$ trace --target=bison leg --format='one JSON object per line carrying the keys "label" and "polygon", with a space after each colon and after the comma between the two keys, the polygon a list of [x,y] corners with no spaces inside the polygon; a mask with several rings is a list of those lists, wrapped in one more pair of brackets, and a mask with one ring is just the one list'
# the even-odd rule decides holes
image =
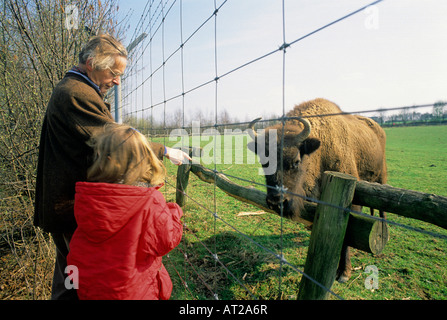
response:
{"label": "bison leg", "polygon": [[[386,215],[384,211],[383,210],[379,210],[379,217],[385,219],[386,219]],[[370,208],[370,215],[373,216],[374,216],[374,208]]]}
{"label": "bison leg", "polygon": [[351,275],[351,264],[349,248],[350,247],[345,244],[343,244],[343,249],[342,247],[341,255],[338,268],[337,271],[336,280],[341,283],[344,283],[348,281]]}
{"label": "bison leg", "polygon": [[[348,281],[351,275],[351,267],[352,269],[351,263],[349,246],[348,246],[344,242],[342,249],[336,276],[336,280],[341,283],[344,283]],[[361,212],[362,210],[362,206],[354,205],[350,208],[354,211]],[[373,212],[373,209],[370,210]]]}

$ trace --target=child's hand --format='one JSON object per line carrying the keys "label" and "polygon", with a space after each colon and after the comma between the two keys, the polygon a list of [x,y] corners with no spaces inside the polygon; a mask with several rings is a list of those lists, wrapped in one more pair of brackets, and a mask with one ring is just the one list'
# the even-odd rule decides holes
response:
{"label": "child's hand", "polygon": [[186,164],[193,159],[186,153],[181,150],[168,147],[165,147],[166,153],[165,151],[165,155],[173,164],[177,165]]}

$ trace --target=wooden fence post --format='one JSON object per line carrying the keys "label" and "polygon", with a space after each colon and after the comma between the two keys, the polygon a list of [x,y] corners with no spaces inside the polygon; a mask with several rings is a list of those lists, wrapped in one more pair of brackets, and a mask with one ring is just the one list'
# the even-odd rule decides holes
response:
{"label": "wooden fence post", "polygon": [[[324,205],[319,204],[316,211],[310,241],[304,272],[309,276],[330,290],[335,279],[349,218],[349,212],[332,206]],[[354,194],[357,179],[349,175],[336,172],[325,172],[323,176],[322,183],[321,201],[343,208],[350,208]],[[329,292],[303,276],[299,287],[298,299],[303,300],[314,300],[327,299]]]}
{"label": "wooden fence post", "polygon": [[[189,181],[189,175],[191,170],[192,164],[191,162],[187,164],[183,164],[179,166],[177,171],[176,192],[176,203],[181,207],[183,207],[185,203],[185,195],[186,191]],[[189,154],[190,157],[200,157],[201,153],[201,148],[193,147],[182,147],[181,150]]]}
{"label": "wooden fence post", "polygon": [[178,167],[177,171],[176,192],[176,203],[181,207],[183,207],[185,203],[185,195],[189,180],[189,175],[191,168],[191,164],[183,164]]}

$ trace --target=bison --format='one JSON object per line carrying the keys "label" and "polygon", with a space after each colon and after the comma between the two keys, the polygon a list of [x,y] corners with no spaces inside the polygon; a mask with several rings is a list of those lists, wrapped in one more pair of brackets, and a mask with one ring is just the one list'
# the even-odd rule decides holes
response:
{"label": "bison", "polygon": [[[259,156],[264,169],[270,165],[265,159],[272,159],[270,152],[277,152],[276,172],[269,174],[265,171],[265,175],[267,187],[267,205],[278,213],[282,212],[283,216],[291,219],[300,221],[304,209],[303,202],[305,197],[319,199],[323,171],[335,171],[348,174],[369,182],[386,183],[387,173],[385,154],[385,145],[386,137],[384,131],[376,122],[363,116],[344,114],[336,104],[324,99],[316,99],[296,106],[285,115],[294,119],[282,124],[278,124],[265,129],[265,133],[258,135],[254,130],[254,125],[260,118],[255,120],[250,123],[248,132],[254,140],[248,144],[248,148]],[[348,247],[344,245],[337,274],[337,281],[346,282],[350,276],[351,266]],[[268,143],[272,129],[277,136],[277,148],[271,148]],[[259,145],[260,138],[266,143],[264,152],[260,152]],[[353,210],[362,210],[359,206],[353,206]],[[380,212],[380,216],[384,217],[384,213]]]}

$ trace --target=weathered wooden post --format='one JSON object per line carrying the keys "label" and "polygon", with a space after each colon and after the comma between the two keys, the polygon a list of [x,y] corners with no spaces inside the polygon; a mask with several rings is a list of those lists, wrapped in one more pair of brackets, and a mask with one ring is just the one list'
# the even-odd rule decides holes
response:
{"label": "weathered wooden post", "polygon": [[351,247],[376,255],[381,253],[384,249],[389,239],[389,230],[386,222],[375,220],[367,216],[358,215],[354,213],[350,213],[350,216],[345,238],[346,244]]}
{"label": "weathered wooden post", "polygon": [[[350,208],[354,194],[357,179],[349,175],[336,172],[325,172],[322,181],[322,190],[320,200],[333,205],[337,207],[319,204],[316,211],[309,246],[304,272],[309,276],[330,290],[335,279],[349,218],[349,211],[338,208]],[[298,299],[303,300],[316,300],[327,299],[329,292],[303,276],[299,288]]]}
{"label": "weathered wooden post", "polygon": [[[177,170],[176,193],[176,202],[180,207],[184,206],[185,202],[185,195],[186,191],[189,181],[189,172],[190,174],[192,164],[191,163],[180,165]],[[201,148],[191,147],[184,147],[180,148],[185,152],[189,153],[189,157],[196,157],[200,156],[201,152]]]}
{"label": "weathered wooden post", "polygon": [[177,171],[176,192],[176,202],[179,206],[183,207],[185,203],[185,193],[188,185],[189,179],[189,175],[191,168],[191,164],[183,164],[178,167]]}

